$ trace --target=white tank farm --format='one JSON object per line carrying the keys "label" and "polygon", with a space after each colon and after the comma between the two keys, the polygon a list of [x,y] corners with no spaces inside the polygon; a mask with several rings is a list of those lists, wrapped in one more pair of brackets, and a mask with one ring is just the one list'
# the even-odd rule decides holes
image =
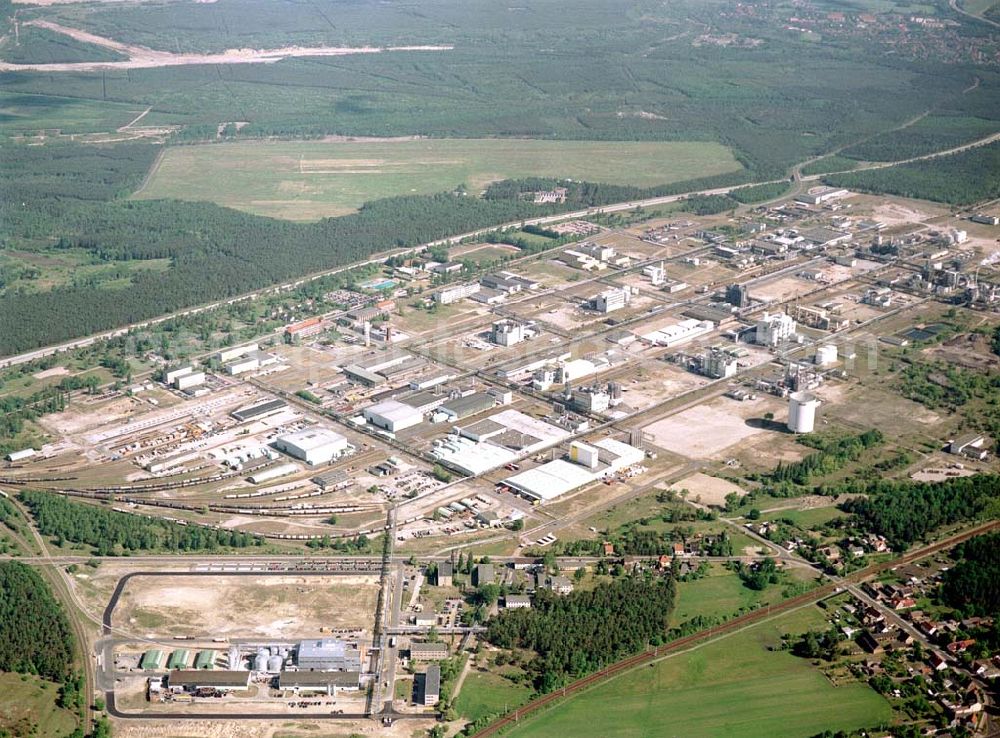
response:
{"label": "white tank farm", "polygon": [[794,392],[789,397],[789,413],[787,427],[792,433],[812,433],[815,427],[816,411],[820,404],[820,400],[809,392]]}

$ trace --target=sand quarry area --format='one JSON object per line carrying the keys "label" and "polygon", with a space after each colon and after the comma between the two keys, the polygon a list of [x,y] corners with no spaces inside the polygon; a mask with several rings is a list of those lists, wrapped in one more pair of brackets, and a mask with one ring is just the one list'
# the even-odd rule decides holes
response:
{"label": "sand quarry area", "polygon": [[113,626],[138,634],[163,636],[184,635],[202,636],[253,635],[284,638],[314,635],[330,628],[371,629],[379,586],[375,577],[353,576],[195,576],[179,574],[168,576],[136,576],[128,582],[113,614]]}

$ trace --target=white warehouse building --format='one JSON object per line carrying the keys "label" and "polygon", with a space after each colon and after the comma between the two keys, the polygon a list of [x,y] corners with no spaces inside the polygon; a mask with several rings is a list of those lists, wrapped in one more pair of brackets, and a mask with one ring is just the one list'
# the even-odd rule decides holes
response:
{"label": "white warehouse building", "polygon": [[423,414],[417,409],[396,400],[389,399],[378,403],[367,408],[363,412],[365,420],[372,425],[393,433],[417,425],[423,421]]}
{"label": "white warehouse building", "polygon": [[504,484],[524,496],[543,501],[548,501],[615,473],[627,467],[640,463],[646,457],[643,451],[626,443],[610,438],[604,438],[591,444],[575,442],[570,446],[570,460],[557,459],[517,474],[505,480]]}
{"label": "white warehouse building", "polygon": [[273,444],[275,448],[293,457],[304,461],[312,465],[325,464],[349,452],[351,448],[347,438],[339,433],[323,428],[314,427],[278,437]]}

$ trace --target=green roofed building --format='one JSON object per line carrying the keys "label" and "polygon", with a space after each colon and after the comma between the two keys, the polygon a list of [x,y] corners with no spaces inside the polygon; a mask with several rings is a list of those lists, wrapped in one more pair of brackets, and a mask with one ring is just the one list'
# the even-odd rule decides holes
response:
{"label": "green roofed building", "polygon": [[179,649],[172,652],[167,663],[167,669],[185,669],[188,663],[190,654],[187,649]]}
{"label": "green roofed building", "polygon": [[163,652],[160,650],[149,650],[143,654],[139,665],[142,670],[155,670],[160,668],[163,658]]}
{"label": "green roofed building", "polygon": [[202,650],[197,653],[195,657],[194,666],[195,669],[210,669],[214,668],[217,652],[213,650]]}

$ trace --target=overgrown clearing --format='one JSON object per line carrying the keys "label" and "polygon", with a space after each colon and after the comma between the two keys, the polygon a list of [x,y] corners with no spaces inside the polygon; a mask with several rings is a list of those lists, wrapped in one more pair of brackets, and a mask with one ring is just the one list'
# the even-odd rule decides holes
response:
{"label": "overgrown clearing", "polygon": [[138,198],[147,199],[170,198],[211,202],[263,215],[300,220],[311,220],[355,211],[366,202],[387,197],[441,192],[463,187],[476,196],[491,182],[508,178],[559,177],[645,187],[737,171],[743,168],[726,147],[710,142],[605,142],[508,139],[436,139],[369,142],[244,142],[170,148]]}
{"label": "overgrown clearing", "polygon": [[[56,703],[60,685],[34,676],[9,673],[0,673],[0,735],[7,735],[6,731],[15,736],[30,735],[34,738],[62,738],[70,734],[77,725],[77,720],[72,711],[57,707]],[[31,725],[35,726],[34,732],[30,732]]]}
{"label": "overgrown clearing", "polygon": [[501,714],[526,702],[533,692],[529,687],[515,683],[501,674],[490,671],[474,671],[466,677],[459,695],[455,701],[455,706],[460,715],[471,722],[492,714]]}
{"label": "overgrown clearing", "polygon": [[768,651],[785,633],[823,627],[824,619],[820,609],[811,607],[762,624],[681,655],[630,672],[560,704],[509,733],[516,738],[583,735],[628,738],[643,736],[759,736],[799,738],[826,730],[853,730],[891,720],[889,703],[863,683],[834,687],[818,669],[788,652]]}

